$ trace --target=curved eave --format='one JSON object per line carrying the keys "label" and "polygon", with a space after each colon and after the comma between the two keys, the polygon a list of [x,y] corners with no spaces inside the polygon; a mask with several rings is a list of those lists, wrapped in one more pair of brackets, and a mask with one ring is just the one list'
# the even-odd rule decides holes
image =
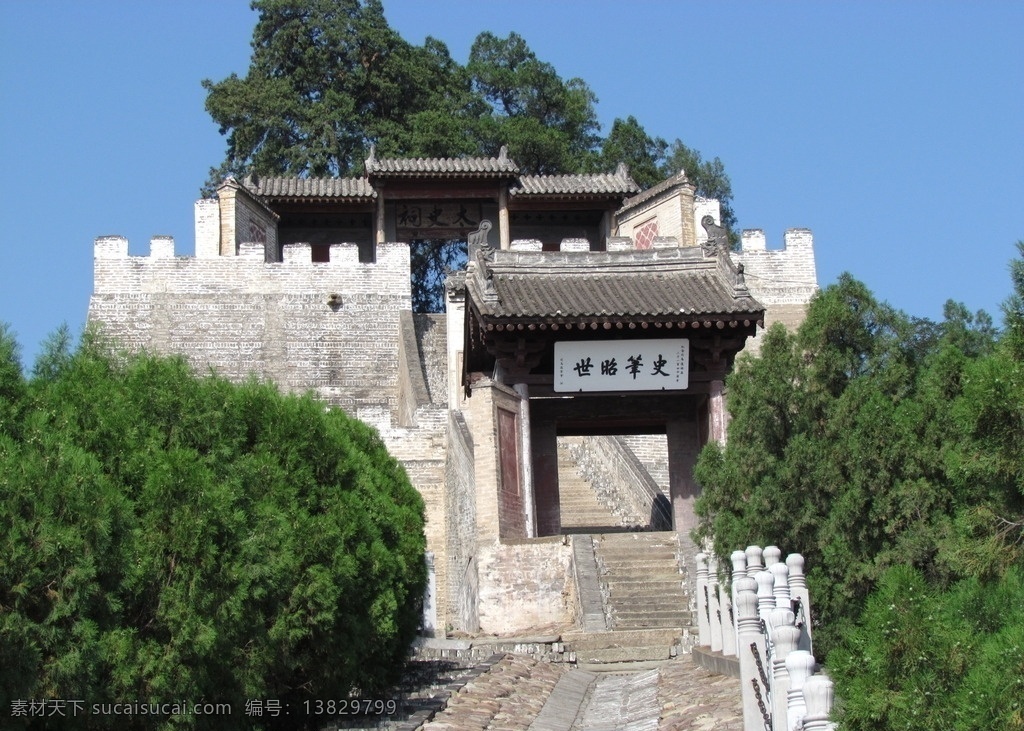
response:
{"label": "curved eave", "polygon": [[468,171],[416,171],[412,172],[373,172],[367,176],[372,185],[376,180],[385,182],[400,180],[464,180],[506,182],[517,179],[516,173],[485,171],[478,172]]}
{"label": "curved eave", "polygon": [[261,196],[261,199],[265,201],[269,204],[284,203],[314,203],[347,204],[371,204],[375,202],[377,197],[376,191],[372,195],[358,196]]}
{"label": "curved eave", "polygon": [[537,202],[560,201],[598,201],[619,203],[629,193],[600,192],[566,193],[510,193],[510,204],[525,204]]}
{"label": "curved eave", "polygon": [[491,317],[483,315],[474,306],[474,313],[478,318],[483,332],[560,332],[571,333],[619,331],[633,332],[644,331],[649,333],[661,331],[692,332],[696,334],[711,334],[716,331],[746,329],[759,326],[763,327],[764,311],[738,314],[652,315],[619,315],[520,317]]}

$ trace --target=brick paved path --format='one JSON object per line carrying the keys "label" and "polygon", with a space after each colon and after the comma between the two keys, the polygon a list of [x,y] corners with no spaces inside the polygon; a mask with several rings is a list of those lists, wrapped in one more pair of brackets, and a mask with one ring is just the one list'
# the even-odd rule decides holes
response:
{"label": "brick paved path", "polygon": [[490,729],[497,731],[696,731],[743,731],[738,680],[712,674],[698,667],[687,657],[665,662],[653,669],[626,673],[595,673],[555,664],[509,655],[454,694],[445,709],[422,727],[425,731],[464,731]]}
{"label": "brick paved path", "polygon": [[431,721],[423,726],[424,731],[467,731],[485,729],[496,731],[521,731],[527,729],[536,718],[561,677],[571,671],[568,665],[541,662],[527,658],[508,655],[488,671],[470,682],[450,699],[446,708]]}

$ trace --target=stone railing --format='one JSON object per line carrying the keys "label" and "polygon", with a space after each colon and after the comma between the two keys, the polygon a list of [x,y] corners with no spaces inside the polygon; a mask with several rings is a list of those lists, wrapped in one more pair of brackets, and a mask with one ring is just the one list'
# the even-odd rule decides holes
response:
{"label": "stone railing", "polygon": [[752,546],[732,554],[731,577],[719,572],[718,560],[703,553],[697,555],[697,603],[699,644],[724,657],[738,659],[743,699],[744,731],[829,731],[835,727],[828,719],[833,699],[833,682],[823,673],[815,674],[817,664],[812,653],[811,605],[803,570],[804,560],[800,554],[790,554],[783,563],[781,551],[772,545],[764,549]]}

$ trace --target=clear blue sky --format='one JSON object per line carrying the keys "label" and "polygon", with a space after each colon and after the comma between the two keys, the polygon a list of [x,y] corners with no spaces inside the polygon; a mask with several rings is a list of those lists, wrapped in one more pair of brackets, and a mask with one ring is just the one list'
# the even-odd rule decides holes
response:
{"label": "clear blue sky", "polygon": [[[708,157],[721,157],[731,178],[741,228],[764,228],[770,248],[780,246],[785,228],[806,227],[814,231],[820,284],[824,286],[848,270],[882,298],[913,315],[938,319],[949,297],[994,314],[1010,290],[1007,264],[1024,232],[1024,10],[1022,2],[919,3],[602,1],[437,2],[384,0],[388,20],[411,43],[432,35],[447,43],[455,59],[465,62],[472,39],[481,31],[521,33],[541,60],[551,62],[563,78],[582,76],[599,97],[598,111],[606,132],[614,118],[635,115],[652,135],[682,140]],[[254,15],[246,0],[123,0],[0,0],[0,198],[3,208],[0,319],[13,326],[29,365],[46,335],[64,321],[77,331],[84,325],[92,281],[92,241],[97,235],[125,235],[134,254],[146,254],[151,235],[174,235],[179,253],[193,252],[192,206],[209,168],[222,160],[226,143],[206,113],[200,80],[247,72]]]}

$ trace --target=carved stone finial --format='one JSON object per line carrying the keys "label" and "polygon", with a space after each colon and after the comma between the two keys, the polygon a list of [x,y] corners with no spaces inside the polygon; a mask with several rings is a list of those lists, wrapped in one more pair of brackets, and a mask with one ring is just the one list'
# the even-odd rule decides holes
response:
{"label": "carved stone finial", "polygon": [[365,173],[369,173],[373,167],[376,161],[376,147],[375,143],[371,143],[369,154],[365,162]]}
{"label": "carved stone finial", "polygon": [[736,550],[730,556],[733,567],[733,573],[735,577],[745,576],[746,562],[746,555],[744,551]]}
{"label": "carved stone finial", "polygon": [[507,145],[503,145],[500,147],[498,159],[501,161],[507,161],[508,157],[508,150]]}
{"label": "carved stone finial", "polygon": [[707,241],[701,244],[703,252],[705,256],[714,256],[721,252],[728,250],[728,233],[725,228],[715,223],[714,217],[710,215],[706,215],[701,218],[701,223],[708,235]]}

